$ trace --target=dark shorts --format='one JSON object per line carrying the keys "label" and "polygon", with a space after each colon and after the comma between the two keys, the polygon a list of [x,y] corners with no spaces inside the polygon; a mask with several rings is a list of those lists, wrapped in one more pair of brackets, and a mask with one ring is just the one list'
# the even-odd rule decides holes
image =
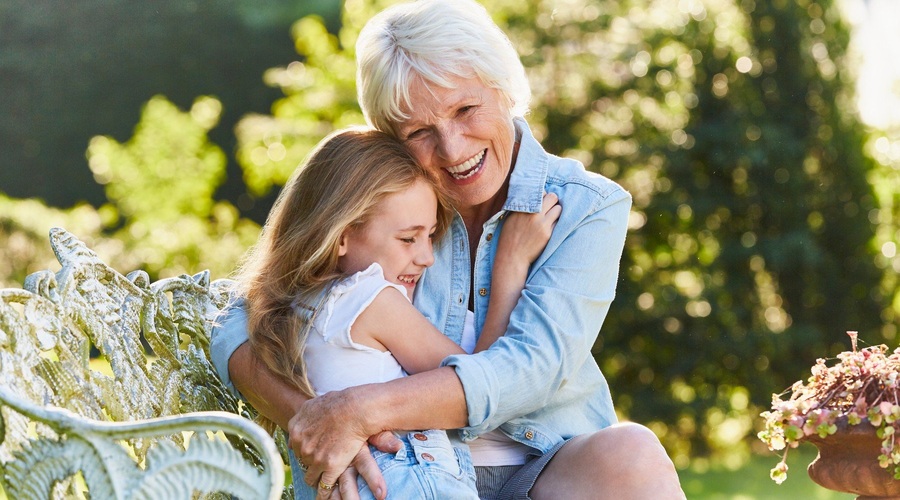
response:
{"label": "dark shorts", "polygon": [[543,455],[530,457],[524,465],[504,466],[476,466],[476,485],[481,500],[495,500],[530,499],[529,494],[538,477],[552,458],[567,441],[563,441],[555,446]]}

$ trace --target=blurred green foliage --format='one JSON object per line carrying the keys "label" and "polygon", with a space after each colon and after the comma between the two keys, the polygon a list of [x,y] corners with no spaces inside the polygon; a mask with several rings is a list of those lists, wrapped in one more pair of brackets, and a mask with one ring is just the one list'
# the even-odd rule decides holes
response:
{"label": "blurred green foliage", "polygon": [[[896,344],[896,319],[900,306],[896,290],[900,149],[900,130],[869,131],[859,122],[854,106],[852,65],[846,53],[849,32],[834,1],[822,0],[536,1],[495,0],[488,7],[518,48],[530,76],[535,98],[528,119],[545,148],[576,159],[625,185],[635,197],[617,295],[594,351],[623,417],[651,425],[681,468],[693,457],[712,454],[733,469],[753,445],[758,411],[769,404],[770,395],[804,377],[815,360],[847,349],[845,330],[859,330],[867,342]],[[49,219],[71,229],[120,270],[147,268],[152,276],[209,269],[218,277],[228,273],[259,230],[230,203],[213,199],[225,172],[223,152],[206,138],[221,113],[219,100],[201,96],[187,112],[158,97],[147,103],[133,137],[122,144],[109,136],[92,139],[88,154],[93,175],[106,188],[107,205],[58,211],[31,202],[0,199],[0,249],[16,265],[0,271],[0,279],[21,283],[21,269],[39,270],[48,260],[39,250],[45,237],[34,230]],[[340,30],[330,34],[320,18],[304,17],[292,30],[300,60],[266,71],[264,81],[282,92],[269,114],[246,114],[235,127],[237,158],[253,196],[271,196],[317,141],[336,128],[363,121],[354,97],[354,41],[365,20],[391,1],[346,0]]]}
{"label": "blurred green foliage", "polygon": [[[299,17],[314,12],[320,13],[333,30],[339,21],[340,3],[335,0],[269,0],[263,4],[253,0],[82,0],[62,4],[55,0],[5,0],[0,3],[0,152],[0,191],[15,197],[40,197],[52,206],[69,207],[83,200],[96,206],[104,202],[104,189],[92,182],[83,152],[92,135],[105,134],[124,141],[138,119],[142,103],[160,93],[182,108],[189,107],[196,95],[213,95],[225,105],[220,127],[211,132],[211,138],[232,157],[235,141],[232,127],[245,113],[265,111],[278,96],[277,91],[260,83],[262,71],[293,58],[289,28]],[[235,198],[244,192],[238,167],[232,159],[229,172],[232,179],[220,188],[223,197]],[[256,221],[265,216],[264,206]],[[35,176],[42,182],[28,182]]]}
{"label": "blurred green foliage", "polygon": [[107,203],[98,208],[83,204],[69,210],[50,208],[36,200],[15,200],[0,196],[0,252],[7,257],[0,266],[0,284],[21,284],[28,272],[57,267],[47,243],[47,232],[50,227],[61,226],[78,236],[114,268],[124,273],[143,268],[155,279],[209,269],[214,277],[225,277],[232,271],[246,249],[254,243],[260,226],[242,215],[230,202],[215,200],[213,196],[225,175],[226,157],[219,147],[209,142],[207,132],[218,122],[222,103],[211,97],[198,97],[189,111],[182,111],[160,95],[146,102],[132,138],[123,144],[108,136],[95,136],[86,151],[96,181],[105,188]]}

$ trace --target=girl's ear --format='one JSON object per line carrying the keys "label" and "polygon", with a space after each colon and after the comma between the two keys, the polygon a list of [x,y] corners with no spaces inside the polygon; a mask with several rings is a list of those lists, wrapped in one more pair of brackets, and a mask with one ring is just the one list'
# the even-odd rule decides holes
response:
{"label": "girl's ear", "polygon": [[339,241],[339,249],[338,257],[342,257],[346,255],[348,250],[348,233],[349,229],[345,229],[341,235]]}

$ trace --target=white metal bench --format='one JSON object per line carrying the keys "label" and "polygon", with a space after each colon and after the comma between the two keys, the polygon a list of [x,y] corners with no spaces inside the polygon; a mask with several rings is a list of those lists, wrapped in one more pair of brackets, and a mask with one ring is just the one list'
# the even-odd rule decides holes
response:
{"label": "white metal bench", "polygon": [[[126,277],[113,270],[73,235],[59,228],[50,230],[50,243],[62,267],[58,272],[41,271],[28,276],[23,288],[0,289],[0,474],[8,498],[33,499],[85,497],[104,499],[274,498],[282,497],[284,478],[283,458],[272,438],[250,419],[252,412],[224,388],[209,361],[209,331],[220,310],[227,304],[230,280],[210,281],[208,272],[150,282],[147,273],[135,270]],[[91,361],[92,350],[102,356]]]}

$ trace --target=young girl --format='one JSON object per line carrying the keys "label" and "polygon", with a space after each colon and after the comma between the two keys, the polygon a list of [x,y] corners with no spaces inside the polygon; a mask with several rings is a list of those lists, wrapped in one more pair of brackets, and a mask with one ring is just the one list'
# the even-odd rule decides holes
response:
{"label": "young girl", "polygon": [[[248,324],[251,347],[267,367],[311,397],[352,386],[386,381],[438,367],[444,357],[464,351],[432,326],[411,304],[417,282],[433,262],[432,242],[444,234],[453,213],[433,174],[418,166],[400,143],[384,133],[367,129],[348,129],[334,133],[319,144],[284,187],[269,216],[260,239],[243,266],[239,279],[248,307]],[[444,430],[424,430],[398,436],[405,446],[398,454],[387,454],[371,448],[393,498],[477,498],[474,469],[467,449],[452,446]],[[505,332],[510,314],[523,287],[528,267],[543,249],[561,210],[552,195],[546,196],[541,214],[511,214],[498,244],[488,315],[476,349],[484,349]],[[315,491],[303,483],[304,473],[292,456],[294,487],[298,498],[315,497]],[[374,498],[362,478],[358,482],[361,498]],[[469,329],[470,351],[476,335]],[[319,484],[319,488],[330,489],[335,485]]]}

